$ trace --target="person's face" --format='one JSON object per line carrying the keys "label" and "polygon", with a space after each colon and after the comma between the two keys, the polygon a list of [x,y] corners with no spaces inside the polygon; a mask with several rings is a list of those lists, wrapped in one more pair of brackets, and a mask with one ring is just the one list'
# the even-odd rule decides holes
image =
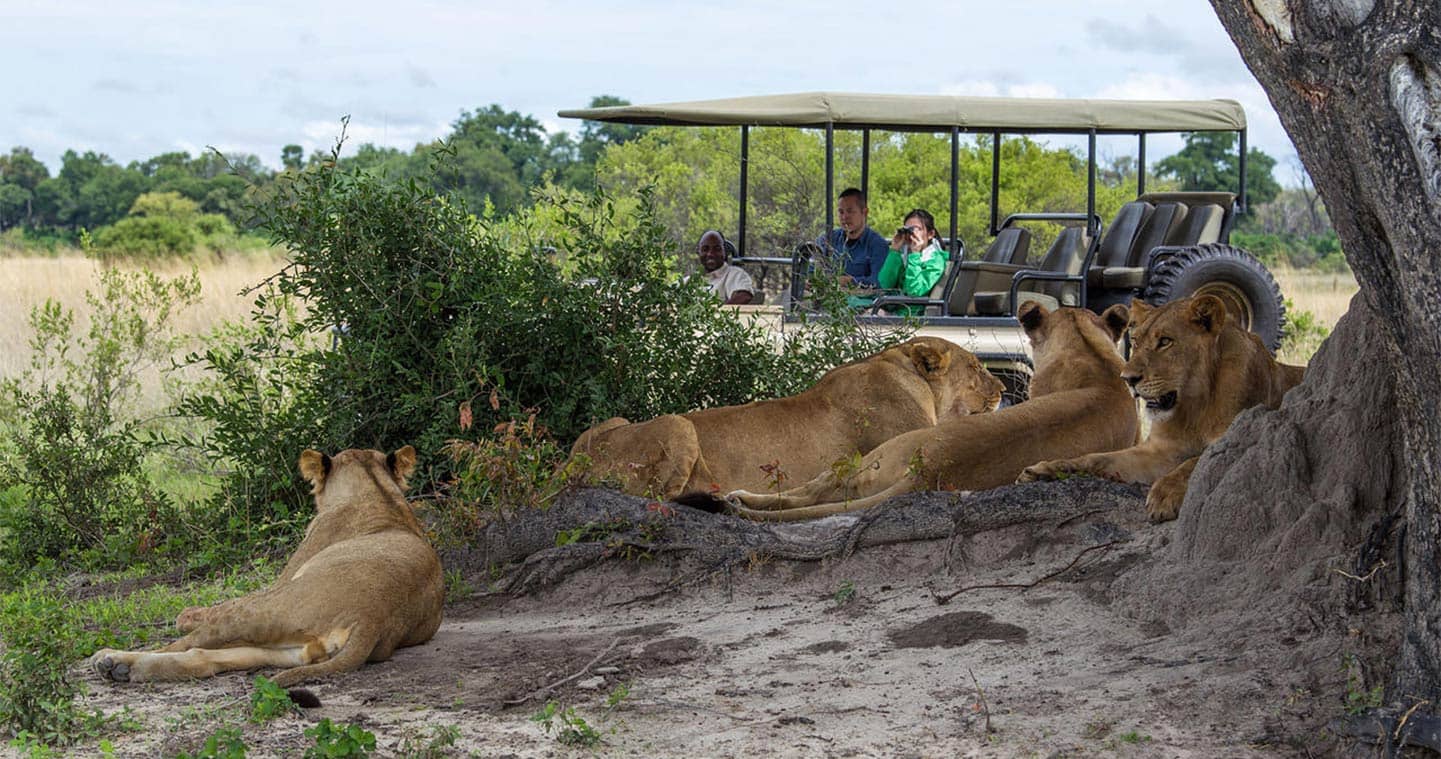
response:
{"label": "person's face", "polygon": [[698,246],[698,256],[703,269],[708,272],[715,271],[725,263],[725,253],[722,238],[716,233],[706,233],[700,240]]}
{"label": "person's face", "polygon": [[912,229],[910,244],[913,250],[919,250],[929,243],[932,237],[930,231],[927,227],[924,219],[916,216],[908,217],[904,220],[904,225]]}
{"label": "person's face", "polygon": [[859,198],[852,196],[848,196],[840,199],[837,206],[838,224],[846,233],[848,238],[858,237],[865,228],[868,210],[861,202]]}

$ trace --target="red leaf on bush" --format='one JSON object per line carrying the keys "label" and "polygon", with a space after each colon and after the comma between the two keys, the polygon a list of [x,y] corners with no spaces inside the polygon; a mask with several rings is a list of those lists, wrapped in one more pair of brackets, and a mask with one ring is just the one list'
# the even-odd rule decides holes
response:
{"label": "red leaf on bush", "polygon": [[460,404],[459,409],[459,426],[462,431],[467,430],[473,425],[473,416],[470,402],[467,401]]}

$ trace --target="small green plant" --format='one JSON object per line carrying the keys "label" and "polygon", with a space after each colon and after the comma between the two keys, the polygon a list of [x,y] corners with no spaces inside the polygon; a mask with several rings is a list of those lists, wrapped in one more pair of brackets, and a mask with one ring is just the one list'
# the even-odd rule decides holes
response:
{"label": "small green plant", "polygon": [[847,580],[842,582],[832,597],[836,606],[843,606],[850,602],[855,598],[857,591],[853,581]]}
{"label": "small green plant", "polygon": [[298,707],[291,699],[286,689],[262,676],[255,676],[254,681],[254,690],[251,695],[251,708],[250,721],[256,723],[262,723],[281,716],[298,711]]}
{"label": "small green plant", "polygon": [[376,747],[376,738],[373,734],[355,725],[335,725],[328,718],[322,720],[313,727],[305,730],[304,735],[314,740],[314,745],[308,749],[304,755],[306,759],[327,759],[335,757],[367,757]]}
{"label": "small green plant", "polygon": [[451,755],[461,735],[459,727],[455,725],[435,725],[426,730],[407,735],[398,750],[397,754],[405,759],[440,759]]}
{"label": "small green plant", "polygon": [[589,522],[579,527],[557,532],[555,542],[557,547],[580,543],[603,542],[612,555],[626,561],[642,561],[654,558],[649,548],[662,537],[666,528],[661,520],[665,518],[664,507],[662,503],[659,509],[652,509],[656,517],[639,522],[620,517],[603,522]]}
{"label": "small green plant", "polygon": [[468,581],[463,573],[458,570],[447,570],[445,574],[445,604],[449,605],[466,600],[475,593],[476,587]]}
{"label": "small green plant", "polygon": [[531,716],[530,720],[539,724],[548,735],[554,732],[555,739],[564,745],[588,748],[598,745],[602,739],[601,734],[584,719],[577,714],[573,707],[560,708],[556,702],[550,700],[540,711]]}
{"label": "small green plant", "polygon": [[1344,710],[1348,715],[1359,716],[1370,710],[1378,708],[1384,703],[1384,686],[1378,685],[1366,690],[1360,662],[1355,655],[1348,655],[1343,658],[1343,669],[1346,675],[1347,689],[1344,698]]}
{"label": "small green plant", "polygon": [[630,695],[630,682],[623,682],[616,685],[607,697],[606,706],[607,711],[612,711],[619,707]]}
{"label": "small green plant", "polygon": [[211,734],[193,754],[182,752],[176,755],[176,759],[246,759],[248,749],[238,728],[222,728]]}
{"label": "small green plant", "polygon": [[1139,733],[1139,731],[1131,730],[1120,734],[1115,738],[1119,743],[1132,744],[1138,744],[1152,741],[1152,736]]}
{"label": "small green plant", "polygon": [[1307,361],[1329,335],[1329,331],[1315,314],[1309,311],[1298,309],[1290,299],[1285,299],[1285,322],[1283,326],[1283,339],[1277,353],[1292,361]]}

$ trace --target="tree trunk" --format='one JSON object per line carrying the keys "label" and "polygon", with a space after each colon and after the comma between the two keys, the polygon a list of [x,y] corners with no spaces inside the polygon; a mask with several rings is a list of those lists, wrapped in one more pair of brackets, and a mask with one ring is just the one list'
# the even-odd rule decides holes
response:
{"label": "tree trunk", "polygon": [[[1325,449],[1348,445],[1397,460],[1396,471],[1376,471],[1377,480],[1351,483],[1353,492],[1328,506],[1340,524],[1369,512],[1374,524],[1395,501],[1405,522],[1399,532],[1404,630],[1389,692],[1395,703],[1410,704],[1429,699],[1432,714],[1441,698],[1441,572],[1437,554],[1441,541],[1441,408],[1441,120],[1441,5],[1434,0],[1212,0],[1219,17],[1279,114],[1326,206],[1361,289],[1352,311],[1362,304],[1380,318],[1361,320],[1373,327],[1374,351],[1395,383],[1394,432],[1346,426],[1355,416],[1337,415],[1334,425],[1251,425],[1227,436],[1227,446],[1296,445],[1296,428],[1311,436],[1291,468],[1271,472],[1272,483],[1253,480],[1250,493],[1257,501],[1269,502],[1288,484],[1302,493]],[[1330,350],[1313,362],[1304,387],[1340,375],[1367,378],[1364,355]],[[1198,470],[1184,508],[1200,507],[1223,495],[1222,456],[1207,456],[1210,474]],[[1372,384],[1342,383],[1333,387],[1377,403]],[[1296,421],[1309,410],[1288,403],[1281,413]]]}

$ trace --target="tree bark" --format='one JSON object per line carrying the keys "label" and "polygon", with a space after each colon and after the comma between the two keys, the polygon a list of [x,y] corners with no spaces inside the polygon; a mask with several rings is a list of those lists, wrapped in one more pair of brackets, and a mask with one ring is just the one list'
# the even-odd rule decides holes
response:
{"label": "tree bark", "polygon": [[[1432,713],[1441,701],[1441,574],[1437,552],[1441,542],[1441,416],[1437,416],[1441,386],[1441,254],[1441,8],[1436,0],[1212,0],[1217,14],[1278,113],[1326,206],[1361,289],[1359,296],[1376,315],[1374,341],[1395,382],[1397,435],[1389,453],[1402,462],[1391,486],[1404,504],[1402,541],[1405,630],[1392,680],[1392,700],[1404,704],[1430,699]],[[1354,356],[1333,352],[1313,362],[1308,378],[1341,372],[1365,376]],[[1310,441],[1319,448],[1346,441],[1363,443],[1374,431],[1337,427]],[[1249,442],[1227,435],[1232,445],[1286,442],[1280,435],[1252,430]],[[1211,493],[1188,493],[1185,509],[1206,501]],[[1279,481],[1308,476],[1305,472],[1274,472]],[[1269,500],[1273,486],[1256,486],[1255,497]],[[1357,383],[1350,391],[1365,396],[1372,388]],[[1384,502],[1369,505],[1384,513]]]}

